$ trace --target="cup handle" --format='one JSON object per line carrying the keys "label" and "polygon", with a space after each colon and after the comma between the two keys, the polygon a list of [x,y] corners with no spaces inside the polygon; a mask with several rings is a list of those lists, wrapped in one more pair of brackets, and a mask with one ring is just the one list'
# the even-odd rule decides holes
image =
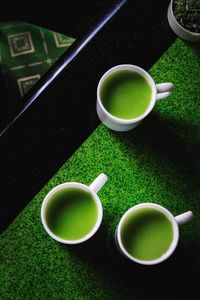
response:
{"label": "cup handle", "polygon": [[88,187],[96,193],[98,193],[100,189],[101,189],[108,179],[108,176],[103,173],[101,173],[92,183],[92,184]]}
{"label": "cup handle", "polygon": [[174,85],[171,83],[170,82],[166,83],[156,84],[157,94],[156,100],[160,100],[171,95],[171,94],[174,89]]}
{"label": "cup handle", "polygon": [[179,225],[185,224],[186,223],[192,219],[194,215],[193,215],[192,211],[188,211],[175,217],[176,221],[178,224]]}

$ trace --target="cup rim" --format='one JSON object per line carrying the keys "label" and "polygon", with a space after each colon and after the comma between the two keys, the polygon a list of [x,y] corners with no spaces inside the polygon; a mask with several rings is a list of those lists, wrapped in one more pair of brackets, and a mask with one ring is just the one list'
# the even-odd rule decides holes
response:
{"label": "cup rim", "polygon": [[[52,189],[51,189],[45,197],[42,203],[41,210],[41,217],[42,223],[47,233],[55,240],[61,243],[66,244],[79,244],[84,242],[91,238],[97,231],[99,228],[101,224],[103,216],[103,211],[102,204],[97,194],[88,186],[84,184],[76,182],[68,182],[57,185]],[[54,193],[64,188],[69,188],[71,187],[81,189],[90,193],[92,196],[97,206],[98,212],[98,214],[96,222],[91,231],[81,238],[76,240],[70,240],[61,238],[54,234],[47,225],[45,213],[48,202]]]}
{"label": "cup rim", "polygon": [[[147,71],[140,67],[132,64],[121,64],[113,67],[106,71],[101,78],[98,84],[97,89],[97,100],[100,107],[105,114],[112,120],[121,124],[130,124],[141,121],[143,119],[151,112],[154,107],[156,100],[157,90],[156,92],[156,87],[155,83],[153,79]],[[125,119],[116,117],[106,110],[101,100],[100,93],[101,88],[105,79],[111,74],[119,70],[133,70],[142,75],[143,75],[150,85],[152,92],[150,103],[148,107],[144,113],[138,117],[129,119]]]}
{"label": "cup rim", "polygon": [[[159,204],[147,202],[148,203],[144,203],[138,204],[132,207],[128,210],[126,212],[122,217],[118,225],[117,230],[117,241],[119,248],[123,255],[124,255],[134,262],[144,265],[155,265],[160,263],[164,261],[172,255],[177,246],[179,238],[179,228],[175,218],[169,210]],[[173,240],[170,245],[167,251],[160,257],[156,259],[152,260],[141,260],[136,258],[129,254],[127,250],[125,248],[122,242],[121,235],[121,230],[123,222],[124,222],[128,215],[129,215],[134,211],[141,209],[142,208],[153,208],[158,210],[164,213],[168,218],[170,220],[173,227]]]}

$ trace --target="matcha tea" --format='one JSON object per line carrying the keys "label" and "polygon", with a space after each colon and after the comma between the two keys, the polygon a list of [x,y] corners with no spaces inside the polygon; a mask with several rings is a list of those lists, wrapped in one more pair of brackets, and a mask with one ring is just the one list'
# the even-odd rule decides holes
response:
{"label": "matcha tea", "polygon": [[100,95],[103,105],[108,112],[114,116],[119,118],[126,119],[130,119],[138,117],[145,113],[150,103],[152,94],[152,90],[150,85],[146,79],[141,75],[133,71],[129,70],[119,70],[110,75],[104,82],[102,85]]}
{"label": "matcha tea", "polygon": [[151,208],[144,208],[134,212],[128,216],[123,225],[121,231],[121,236],[122,242],[125,248],[130,255],[140,260],[144,260],[148,261],[157,259],[167,252],[173,240],[173,228],[170,220],[161,211]]}
{"label": "matcha tea", "polygon": [[98,209],[96,204],[92,196],[89,192],[76,188],[67,188],[56,192],[49,201],[46,210],[46,221],[49,228],[54,234],[63,239],[74,240],[82,238],[90,232],[94,226],[97,220],[98,213]]}

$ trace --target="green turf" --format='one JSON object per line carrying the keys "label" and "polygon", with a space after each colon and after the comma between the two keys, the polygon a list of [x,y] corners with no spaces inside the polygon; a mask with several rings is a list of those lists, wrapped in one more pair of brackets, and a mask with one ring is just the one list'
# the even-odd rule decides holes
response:
{"label": "green turf", "polygon": [[[200,222],[199,216],[200,208],[200,101],[200,51],[198,46],[194,47],[178,39],[153,67],[150,71],[156,82],[172,81],[175,85],[176,89],[171,97],[157,103],[153,113],[136,129],[127,133],[116,133],[101,125],[96,130],[63,166],[1,236],[0,243],[0,299],[134,299],[171,299],[173,293],[180,294],[180,290],[186,294],[195,290],[196,275],[200,268],[199,250]],[[115,228],[123,213],[134,204],[150,201],[162,204],[166,207],[175,215],[191,209],[196,216],[194,220],[180,229],[180,244],[173,257],[166,263],[155,268],[147,267],[140,267],[134,264],[129,265],[118,253],[115,247],[113,237]],[[67,181],[78,181],[88,184],[101,172],[108,174],[109,180],[99,194],[103,204],[104,214],[102,226],[95,238],[81,246],[63,246],[50,238],[43,229],[40,220],[40,210],[42,201],[47,192],[57,184]],[[178,279],[182,285],[176,284]]]}

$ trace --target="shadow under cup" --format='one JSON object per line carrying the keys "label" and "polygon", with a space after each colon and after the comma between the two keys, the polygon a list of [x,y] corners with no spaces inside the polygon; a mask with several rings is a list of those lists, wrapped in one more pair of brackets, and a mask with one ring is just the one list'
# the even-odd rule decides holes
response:
{"label": "shadow under cup", "polygon": [[46,197],[43,203],[41,212],[42,216],[42,222],[45,229],[50,236],[54,239],[62,243],[69,244],[75,244],[83,242],[90,238],[98,229],[100,225],[102,218],[102,206],[100,201],[97,195],[88,187],[83,184],[79,183],[65,183],[60,185],[59,185],[49,192]]}
{"label": "shadow under cup", "polygon": [[126,257],[135,262],[146,265],[151,265],[159,263],[167,259],[173,252],[177,246],[179,235],[179,229],[174,217],[168,210],[155,204],[149,204],[136,206],[127,211],[121,220],[116,231],[116,241],[119,251]]}

